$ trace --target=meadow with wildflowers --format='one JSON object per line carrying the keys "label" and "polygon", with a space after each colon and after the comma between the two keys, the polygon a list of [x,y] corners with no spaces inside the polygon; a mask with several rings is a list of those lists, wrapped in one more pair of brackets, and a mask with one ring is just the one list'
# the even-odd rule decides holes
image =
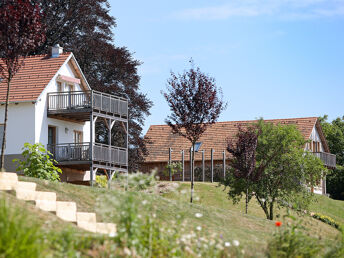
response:
{"label": "meadow with wildflowers", "polygon": [[[44,236],[45,246],[41,251],[50,255],[68,257],[171,257],[274,257],[273,252],[280,253],[281,249],[275,251],[273,241],[279,239],[277,243],[284,241],[295,242],[285,231],[292,232],[289,228],[296,224],[282,212],[277,221],[266,220],[257,206],[256,212],[252,203],[249,214],[245,215],[240,207],[232,206],[222,188],[210,183],[196,183],[194,204],[189,204],[188,195],[189,188],[187,184],[172,182],[173,187],[168,188],[169,182],[157,182],[140,175],[132,175],[132,185],[127,192],[121,179],[112,185],[111,189],[81,186],[24,177],[21,179],[38,183],[38,190],[45,191],[51,190],[57,192],[58,199],[77,202],[78,208],[83,211],[96,212],[98,218],[108,222],[115,222],[117,226],[117,234],[110,236],[100,236],[80,230],[70,223],[63,222],[50,213],[38,211],[28,203],[23,203],[15,199],[11,193],[3,193],[0,198],[9,199],[8,206],[23,206],[21,213],[40,225],[39,235]],[[342,248],[339,238],[339,230],[311,217],[307,214],[301,215],[291,213],[303,227],[295,230],[313,239],[322,247],[327,246],[329,250],[322,249],[323,254],[331,252],[337,254],[341,252]],[[161,194],[157,190],[161,183],[168,191]],[[339,217],[344,216],[340,214],[343,204],[339,202],[336,210]],[[330,201],[330,199],[321,199],[320,203]],[[331,217],[335,215],[319,211]],[[135,181],[142,186],[134,186]],[[282,232],[284,237],[279,236]]]}

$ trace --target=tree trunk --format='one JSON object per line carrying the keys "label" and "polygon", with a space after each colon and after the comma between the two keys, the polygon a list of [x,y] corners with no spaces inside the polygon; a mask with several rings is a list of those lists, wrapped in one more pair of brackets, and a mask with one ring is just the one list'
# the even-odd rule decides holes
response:
{"label": "tree trunk", "polygon": [[11,76],[10,74],[7,83],[7,93],[6,97],[5,112],[4,121],[3,138],[1,149],[1,160],[0,169],[1,171],[5,171],[4,166],[4,159],[6,140],[6,134],[8,111],[9,100],[10,86]]}
{"label": "tree trunk", "polygon": [[246,201],[245,206],[246,204],[245,211],[246,215],[248,212],[248,187],[247,185],[246,194]]}
{"label": "tree trunk", "polygon": [[275,202],[271,201],[270,206],[270,218],[268,219],[273,220],[274,216],[273,209],[274,203]]}
{"label": "tree trunk", "polygon": [[194,164],[195,148],[195,143],[192,143],[192,152],[191,167],[191,195],[190,200],[191,204],[193,202],[193,198],[194,184]]}

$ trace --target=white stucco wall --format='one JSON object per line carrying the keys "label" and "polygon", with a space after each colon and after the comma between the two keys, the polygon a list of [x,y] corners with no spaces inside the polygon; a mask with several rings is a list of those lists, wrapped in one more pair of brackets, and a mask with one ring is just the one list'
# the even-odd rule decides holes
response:
{"label": "white stucco wall", "polygon": [[[8,111],[7,133],[6,136],[6,147],[5,154],[21,154],[24,143],[28,142],[33,144],[35,140],[35,105],[30,102],[26,102],[28,103],[9,104]],[[5,105],[0,105],[0,123],[3,124],[4,119],[4,115]]]}
{"label": "white stucco wall", "polygon": [[[82,124],[57,119],[47,118],[47,93],[52,92],[57,92],[57,79],[58,75],[63,75],[71,77],[76,78],[76,77],[69,63],[67,63],[61,67],[57,73],[48,85],[41,94],[36,104],[35,115],[35,142],[41,142],[45,147],[48,142],[48,126],[56,126],[56,139],[57,143],[74,143],[74,130],[83,131],[83,141],[86,142],[90,140],[89,131],[89,122]],[[79,84],[74,84],[74,91],[81,91],[82,89]]]}
{"label": "white stucco wall", "polygon": [[[58,75],[65,75],[71,77],[76,77],[69,63],[65,63],[60,69],[41,94],[36,103],[28,102],[15,104],[11,103],[8,110],[7,139],[5,154],[21,154],[24,143],[28,142],[32,144],[39,142],[46,146],[48,142],[48,125],[56,126],[57,132],[57,143],[74,143],[74,130],[83,131],[83,141],[87,142],[91,140],[89,134],[90,130],[88,122],[82,124],[49,118],[47,116],[47,93],[57,91],[57,86],[56,79]],[[0,105],[0,124],[2,124],[4,120],[4,105]],[[80,85],[74,83],[75,91],[81,91],[82,89]]]}

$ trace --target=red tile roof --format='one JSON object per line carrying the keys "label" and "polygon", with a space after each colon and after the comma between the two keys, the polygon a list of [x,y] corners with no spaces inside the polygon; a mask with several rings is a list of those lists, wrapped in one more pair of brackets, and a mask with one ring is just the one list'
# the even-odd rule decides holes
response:
{"label": "red tile roof", "polygon": [[[147,146],[149,153],[145,159],[145,163],[156,162],[164,162],[168,160],[168,148],[171,147],[173,151],[172,154],[172,160],[181,160],[181,151],[185,150],[185,158],[188,159],[189,151],[188,151],[191,146],[190,142],[183,137],[173,133],[168,125],[151,125],[144,138],[148,141]],[[258,121],[256,120],[252,120],[250,121],[240,121],[218,122],[208,127],[207,131],[204,134],[199,141],[203,143],[200,149],[205,151],[205,160],[210,160],[210,155],[212,147],[215,151],[214,156],[214,160],[218,160],[222,159],[222,153],[226,148],[227,138],[236,137],[238,125],[245,126]],[[308,117],[306,118],[279,119],[265,120],[267,122],[271,122],[275,124],[295,124],[307,141],[311,134],[313,128],[317,123],[318,117]],[[195,160],[201,160],[201,154],[199,151],[195,156]]]}
{"label": "red tile roof", "polygon": [[[41,93],[63,64],[68,58],[72,53],[64,53],[59,56],[60,57],[52,58],[46,55],[39,55],[31,56],[27,57],[24,61],[24,65],[17,73],[11,81],[9,101],[11,102],[34,101],[38,98]],[[0,84],[0,102],[5,102],[6,100],[7,84],[4,79]]]}

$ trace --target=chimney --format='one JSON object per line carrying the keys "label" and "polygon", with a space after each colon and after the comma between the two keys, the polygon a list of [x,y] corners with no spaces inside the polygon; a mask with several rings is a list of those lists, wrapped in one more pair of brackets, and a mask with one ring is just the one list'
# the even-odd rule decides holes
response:
{"label": "chimney", "polygon": [[59,55],[63,53],[63,49],[62,46],[61,48],[59,44],[55,44],[52,48],[51,46],[51,56],[52,58],[59,57]]}

